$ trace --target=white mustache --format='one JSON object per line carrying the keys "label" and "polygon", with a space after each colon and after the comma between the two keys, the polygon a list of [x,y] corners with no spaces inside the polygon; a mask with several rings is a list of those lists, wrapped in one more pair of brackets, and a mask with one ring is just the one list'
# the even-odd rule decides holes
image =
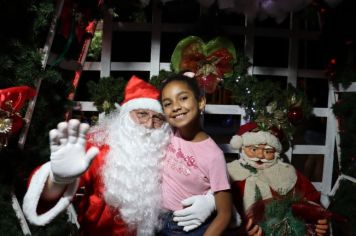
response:
{"label": "white mustache", "polygon": [[258,161],[265,163],[270,163],[274,161],[274,159],[270,160],[265,159],[253,158],[248,158],[248,159],[256,162],[260,162]]}

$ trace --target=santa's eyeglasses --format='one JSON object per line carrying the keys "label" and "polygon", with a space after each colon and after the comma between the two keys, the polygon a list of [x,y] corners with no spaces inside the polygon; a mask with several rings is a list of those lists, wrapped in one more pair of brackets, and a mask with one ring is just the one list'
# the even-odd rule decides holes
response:
{"label": "santa's eyeglasses", "polygon": [[157,128],[161,127],[165,121],[165,117],[159,113],[151,111],[145,110],[133,110],[139,122],[139,123],[143,124],[147,123],[151,120],[152,120],[153,126]]}
{"label": "santa's eyeglasses", "polygon": [[274,155],[276,151],[275,148],[265,145],[252,145],[248,146],[245,146],[245,148],[247,148],[250,152],[258,154],[258,153],[262,153],[263,155],[268,156]]}

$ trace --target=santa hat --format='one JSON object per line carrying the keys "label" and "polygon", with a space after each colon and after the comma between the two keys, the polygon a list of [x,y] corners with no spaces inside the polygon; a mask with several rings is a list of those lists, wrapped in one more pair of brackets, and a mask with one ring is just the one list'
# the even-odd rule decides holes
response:
{"label": "santa hat", "polygon": [[241,147],[246,146],[262,144],[266,144],[270,146],[275,148],[277,152],[281,152],[282,146],[279,140],[276,136],[271,133],[267,131],[260,131],[256,122],[250,122],[240,126],[240,127],[236,135],[235,135],[231,138],[230,143],[231,147],[235,149],[241,149]]}
{"label": "santa hat", "polygon": [[137,109],[148,109],[157,112],[162,113],[162,108],[159,99],[160,92],[152,85],[141,79],[136,76],[132,76],[128,82],[125,88],[125,96],[124,100],[121,104],[121,112],[128,112]]}

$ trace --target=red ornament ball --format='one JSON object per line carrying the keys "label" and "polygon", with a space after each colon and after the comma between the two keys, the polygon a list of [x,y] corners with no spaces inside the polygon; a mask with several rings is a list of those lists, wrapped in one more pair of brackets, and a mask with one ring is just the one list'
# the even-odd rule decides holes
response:
{"label": "red ornament ball", "polygon": [[15,115],[13,116],[12,117],[12,123],[11,134],[14,135],[18,134],[21,129],[23,125],[23,119],[20,117],[16,115]]}
{"label": "red ornament ball", "polygon": [[284,134],[282,130],[277,128],[278,127],[272,127],[270,130],[271,133],[279,139],[279,141],[283,141],[284,139]]}
{"label": "red ornament ball", "polygon": [[214,93],[216,89],[219,82],[219,77],[213,74],[210,74],[206,76],[205,75],[197,76],[198,84],[205,92],[205,93],[210,94]]}
{"label": "red ornament ball", "polygon": [[298,124],[303,118],[303,112],[301,108],[299,107],[291,107],[288,111],[287,116],[289,121],[294,125]]}

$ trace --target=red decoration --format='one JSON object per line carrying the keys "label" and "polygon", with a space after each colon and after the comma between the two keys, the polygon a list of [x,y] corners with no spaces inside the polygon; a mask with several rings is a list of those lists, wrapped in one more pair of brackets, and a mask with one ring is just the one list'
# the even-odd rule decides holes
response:
{"label": "red decoration", "polygon": [[218,37],[205,44],[201,38],[194,36],[189,36],[178,43],[172,55],[171,60],[173,71],[177,72],[187,71],[194,72],[199,85],[207,93],[212,93],[215,91],[217,86],[222,79],[232,74],[233,70],[233,66],[236,60],[236,52],[233,44],[230,40],[220,37]]}
{"label": "red decoration", "polygon": [[346,218],[335,213],[327,210],[325,209],[321,206],[314,203],[306,202],[300,202],[292,204],[292,211],[295,216],[307,222],[312,223],[317,223],[318,220],[322,219],[326,219],[330,220],[332,219],[337,221],[344,222],[348,220]]}
{"label": "red decoration", "polygon": [[22,125],[22,119],[18,111],[22,108],[24,104],[28,99],[32,99],[36,93],[35,89],[27,86],[18,86],[0,90],[0,111],[2,111],[0,118],[12,119],[11,134],[15,134],[21,129]]}
{"label": "red decoration", "polygon": [[[310,236],[316,235],[315,230],[315,225],[318,220],[325,219],[329,221],[334,220],[340,222],[346,222],[347,218],[343,216],[325,209],[322,206],[315,203],[303,200],[296,201],[288,203],[288,209],[281,209],[282,211],[290,209],[293,216],[305,223],[306,230],[305,235]],[[246,217],[252,219],[256,224],[260,224],[262,222],[266,220],[266,212],[268,205],[275,201],[285,204],[285,200],[289,199],[284,197],[281,198],[277,197],[258,201],[254,203],[251,207],[247,209],[246,213]],[[286,214],[285,217],[289,217]]]}
{"label": "red decoration", "polygon": [[12,102],[12,109],[15,111],[19,111],[22,107],[24,105],[25,101],[34,97],[36,93],[36,92],[33,88],[26,86],[19,86],[17,87],[13,87],[5,89],[1,89],[0,92],[0,108],[4,110],[7,110],[6,106],[6,102],[11,100]]}
{"label": "red decoration", "polygon": [[[60,25],[59,32],[62,35],[67,39],[72,32],[70,31],[74,30],[75,37],[78,42],[82,42],[84,36],[87,34],[91,36],[93,35],[95,27],[93,27],[95,20],[93,20],[94,11],[92,7],[100,7],[103,1],[97,1],[97,5],[95,0],[89,4],[79,3],[74,0],[68,0],[70,1],[65,1],[62,10],[62,12],[59,18]],[[74,24],[74,28],[72,28],[72,24]],[[75,14],[75,16],[72,15]]]}
{"label": "red decoration", "polygon": [[72,20],[73,16],[72,18],[73,11],[72,13],[73,6],[73,2],[69,1],[65,1],[64,5],[63,6],[61,14],[59,18],[60,25],[59,29],[59,33],[63,35],[66,39],[69,36],[71,29]]}
{"label": "red decoration", "polygon": [[333,80],[334,78],[335,80],[336,72],[336,60],[335,58],[331,58],[326,67],[326,72],[325,72],[328,77]]}
{"label": "red decoration", "polygon": [[282,130],[277,128],[278,127],[271,127],[270,132],[272,134],[278,138],[280,142],[281,141],[284,140],[284,134]]}
{"label": "red decoration", "polygon": [[23,121],[22,117],[18,115],[14,115],[12,118],[12,121],[11,134],[17,134],[19,132],[23,125]]}
{"label": "red decoration", "polygon": [[241,125],[237,133],[236,134],[240,136],[247,132],[252,132],[252,131],[257,129],[258,127],[257,123],[252,121],[253,122],[249,122],[243,125]]}
{"label": "red decoration", "polygon": [[294,125],[298,124],[303,118],[303,112],[301,108],[299,107],[291,107],[288,111],[287,116],[289,121]]}
{"label": "red decoration", "polygon": [[199,86],[207,93],[212,93],[215,91],[218,84],[221,79],[218,76],[211,74],[207,75],[202,75],[196,76]]}
{"label": "red decoration", "polygon": [[204,55],[194,50],[194,45],[189,45],[183,52],[182,60],[180,67],[182,71],[186,71],[185,70],[194,72],[199,84],[204,90],[207,93],[213,93],[217,86],[224,76],[224,74],[232,71],[231,62],[233,58],[230,52],[225,48],[220,49],[205,57]]}

